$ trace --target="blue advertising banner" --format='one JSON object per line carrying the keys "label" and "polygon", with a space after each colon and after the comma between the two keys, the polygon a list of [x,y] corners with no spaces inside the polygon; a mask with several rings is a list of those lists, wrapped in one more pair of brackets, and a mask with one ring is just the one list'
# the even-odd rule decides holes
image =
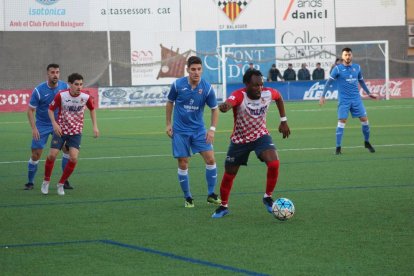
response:
{"label": "blue advertising banner", "polygon": [[[320,81],[303,81],[281,82],[265,82],[264,85],[266,87],[271,87],[277,89],[282,95],[285,100],[299,101],[300,100],[318,100],[322,94],[325,86],[326,80]],[[325,97],[327,99],[338,99],[338,89],[337,84],[338,83],[334,82],[329,88]],[[235,84],[227,84],[227,97],[235,90],[244,87],[244,84],[240,83]]]}

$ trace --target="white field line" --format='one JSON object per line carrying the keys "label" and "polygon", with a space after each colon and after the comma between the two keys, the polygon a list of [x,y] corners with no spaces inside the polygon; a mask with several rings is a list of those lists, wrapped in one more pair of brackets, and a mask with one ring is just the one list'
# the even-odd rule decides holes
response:
{"label": "white field line", "polygon": [[[123,156],[89,157],[79,158],[79,160],[101,160],[124,159],[129,159],[148,158],[171,157],[171,154],[156,154],[152,155],[139,155]],[[279,152],[298,151],[305,151],[328,150],[333,150],[335,147],[321,147],[317,148],[304,148],[282,149],[278,149]],[[375,147],[407,147],[414,146],[414,144],[388,144],[384,145],[375,145]],[[8,164],[23,163],[27,163],[27,160],[21,160],[19,161],[0,161],[0,165]],[[342,148],[346,149],[350,149],[361,148],[364,146],[350,146]],[[226,154],[226,152],[215,152],[215,154]],[[40,162],[44,162],[46,160],[40,160]],[[56,160],[61,160],[60,158]]]}

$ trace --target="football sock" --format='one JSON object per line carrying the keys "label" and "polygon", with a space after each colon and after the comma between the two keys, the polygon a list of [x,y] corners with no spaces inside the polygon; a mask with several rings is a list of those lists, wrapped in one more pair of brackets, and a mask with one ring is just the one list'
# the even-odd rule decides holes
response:
{"label": "football sock", "polygon": [[369,122],[367,121],[363,122],[361,122],[363,135],[366,142],[367,141],[368,143],[370,136],[370,131]]}
{"label": "football sock", "polygon": [[28,183],[34,183],[34,179],[37,171],[39,160],[35,161],[33,161],[30,157],[30,160],[28,162]]}
{"label": "football sock", "polygon": [[44,180],[46,181],[50,181],[50,179],[53,169],[55,161],[56,160],[49,160],[49,158],[46,158],[45,167],[45,173]]}
{"label": "football sock", "polygon": [[74,170],[74,169],[76,166],[77,162],[72,162],[74,161],[69,160],[66,167],[65,167],[62,175],[59,181],[59,183],[64,184],[65,182],[70,176]]}
{"label": "football sock", "polygon": [[206,165],[206,168],[205,175],[208,188],[208,195],[212,194],[214,192],[216,184],[217,178],[217,171],[216,164],[212,165]]}
{"label": "football sock", "polygon": [[67,164],[69,160],[69,154],[65,153],[63,153],[62,156],[62,161],[61,165],[62,167],[62,171],[64,171]]}
{"label": "football sock", "polygon": [[178,179],[185,198],[190,197],[192,197],[190,190],[189,182],[188,169],[184,170],[182,170],[178,168]]}
{"label": "football sock", "polygon": [[266,191],[266,195],[271,196],[276,186],[279,170],[280,161],[279,160],[276,160],[265,163],[267,164],[267,172]]}
{"label": "football sock", "polygon": [[338,123],[336,130],[336,147],[340,147],[342,143],[342,138],[344,133],[345,123],[339,122]]}
{"label": "football sock", "polygon": [[225,172],[222,179],[220,187],[220,196],[222,201],[220,205],[228,207],[227,206],[230,194],[231,189],[236,175],[230,174],[229,174]]}

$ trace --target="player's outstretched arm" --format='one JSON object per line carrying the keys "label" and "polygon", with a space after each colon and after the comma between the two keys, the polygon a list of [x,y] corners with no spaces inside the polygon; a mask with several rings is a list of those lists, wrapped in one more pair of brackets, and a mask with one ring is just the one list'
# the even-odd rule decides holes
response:
{"label": "player's outstretched arm", "polygon": [[289,137],[291,132],[290,133],[290,129],[287,123],[287,119],[285,110],[284,106],[284,102],[282,97],[279,98],[281,99],[276,100],[276,104],[279,111],[280,118],[280,122],[281,121],[278,129],[280,134],[281,132],[282,134],[282,135],[284,139]]}
{"label": "player's outstretched arm", "polygon": [[219,106],[219,110],[224,113],[228,111],[233,108],[232,104],[226,101],[226,102],[221,103]]}
{"label": "player's outstretched arm", "polygon": [[358,81],[360,85],[365,92],[370,98],[374,99],[378,99],[378,95],[376,94],[371,93],[366,85],[365,81],[362,79],[361,79]]}
{"label": "player's outstretched arm", "polygon": [[319,100],[319,104],[320,106],[324,105],[326,101],[325,96],[327,92],[328,88],[333,80],[333,79],[330,78],[326,81],[323,92]]}

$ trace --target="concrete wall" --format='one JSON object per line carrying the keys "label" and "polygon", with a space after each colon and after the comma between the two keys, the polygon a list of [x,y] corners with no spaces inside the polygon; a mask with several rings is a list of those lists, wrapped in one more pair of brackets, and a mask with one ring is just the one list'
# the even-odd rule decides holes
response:
{"label": "concrete wall", "polygon": [[[46,79],[46,68],[48,63],[59,63],[61,71],[61,79],[66,81],[69,74],[77,72],[83,75],[87,86],[109,86],[108,67],[107,32],[76,32],[0,32],[0,89],[23,89],[32,88]],[[113,86],[128,86],[131,82],[130,67],[124,64],[130,64],[130,39],[129,32],[111,32],[112,59],[116,61],[112,66],[113,80]]]}

